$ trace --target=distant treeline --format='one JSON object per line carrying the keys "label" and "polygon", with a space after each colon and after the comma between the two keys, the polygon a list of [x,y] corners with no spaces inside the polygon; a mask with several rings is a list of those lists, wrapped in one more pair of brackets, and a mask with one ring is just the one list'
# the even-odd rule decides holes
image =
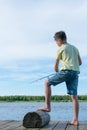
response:
{"label": "distant treeline", "polygon": [[[0,101],[3,102],[15,102],[17,101],[22,102],[20,101],[28,102],[26,101],[31,102],[41,102],[45,101],[45,97],[43,96],[19,96],[15,95],[17,96],[0,96]],[[71,101],[70,96],[68,96],[64,95],[64,96],[55,95],[51,97],[51,101],[56,102],[70,102]],[[83,95],[85,96],[78,96],[79,100],[80,101],[87,102],[87,95]]]}

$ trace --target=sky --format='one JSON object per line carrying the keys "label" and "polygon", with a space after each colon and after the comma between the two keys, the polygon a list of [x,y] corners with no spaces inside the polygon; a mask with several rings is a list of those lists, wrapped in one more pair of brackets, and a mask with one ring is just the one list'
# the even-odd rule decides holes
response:
{"label": "sky", "polygon": [[[87,49],[86,51],[87,45],[87,40],[86,36],[87,32],[87,1],[85,0],[72,0],[60,0],[25,0],[0,0],[0,95],[44,95],[44,89],[43,85],[44,85],[43,81],[38,82],[31,85],[29,81],[36,79],[40,77],[54,72],[53,67],[55,59],[56,52],[58,48],[55,43],[53,37],[56,31],[64,30],[66,33],[68,38],[68,42],[78,47],[81,56],[83,60],[83,66],[81,67],[81,71],[79,87],[79,94],[87,94],[87,91],[86,86],[87,82],[86,63],[87,65],[86,57]],[[63,83],[60,87],[53,88],[53,94],[66,94],[66,90]],[[61,91],[61,87],[63,88]]]}

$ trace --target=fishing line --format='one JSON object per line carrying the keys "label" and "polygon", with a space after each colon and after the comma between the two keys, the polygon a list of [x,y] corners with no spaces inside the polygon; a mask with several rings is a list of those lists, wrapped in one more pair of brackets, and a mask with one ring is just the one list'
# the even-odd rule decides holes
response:
{"label": "fishing line", "polygon": [[48,75],[35,80],[31,81],[30,84],[37,82],[44,79],[49,77],[55,75],[55,73]]}

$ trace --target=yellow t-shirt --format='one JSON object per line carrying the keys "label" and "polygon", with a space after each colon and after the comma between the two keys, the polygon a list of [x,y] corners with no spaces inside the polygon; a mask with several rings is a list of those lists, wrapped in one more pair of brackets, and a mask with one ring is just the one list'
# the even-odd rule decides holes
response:
{"label": "yellow t-shirt", "polygon": [[62,65],[61,70],[72,70],[80,72],[79,65],[78,57],[79,53],[78,49],[72,45],[71,45],[67,43],[68,44],[64,44],[60,47],[59,48],[58,52],[57,50],[57,55],[56,59],[61,60],[62,61]]}

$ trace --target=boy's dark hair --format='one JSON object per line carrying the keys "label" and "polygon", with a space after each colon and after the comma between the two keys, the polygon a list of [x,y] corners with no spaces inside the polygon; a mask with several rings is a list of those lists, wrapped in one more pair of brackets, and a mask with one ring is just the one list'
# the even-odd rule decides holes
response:
{"label": "boy's dark hair", "polygon": [[67,38],[66,33],[64,31],[60,31],[56,33],[55,32],[54,39],[56,40],[60,39],[65,42],[66,42]]}

